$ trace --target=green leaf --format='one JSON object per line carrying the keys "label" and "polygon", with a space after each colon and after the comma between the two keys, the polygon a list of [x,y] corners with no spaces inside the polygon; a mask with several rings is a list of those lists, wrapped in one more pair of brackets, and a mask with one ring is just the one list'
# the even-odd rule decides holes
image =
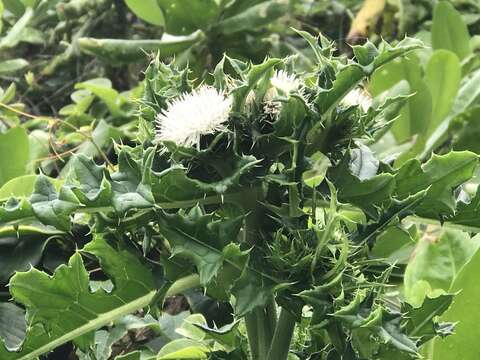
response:
{"label": "green leaf", "polygon": [[441,156],[434,154],[428,162],[422,164],[416,159],[411,160],[401,167],[395,176],[396,186],[395,194],[400,198],[412,195],[422,190],[428,189],[427,195],[423,202],[415,211],[422,216],[430,216],[437,217],[452,214],[455,207],[455,200],[453,196],[452,190],[466,181],[470,179],[478,162],[478,156],[473,153],[465,151],[466,152],[452,152]]}
{"label": "green leaf", "polygon": [[418,58],[411,53],[410,55],[395,60],[378,69],[373,75],[369,85],[369,89],[374,97],[389,89],[402,80],[407,80],[410,87],[410,91],[414,94],[406,100],[406,104],[401,110],[399,118],[396,119],[392,127],[392,131],[397,141],[402,142],[409,139],[412,135],[425,133],[429,127],[432,111],[432,98],[428,87],[422,78],[421,69]]}
{"label": "green leaf", "polygon": [[0,75],[8,75],[24,69],[30,64],[24,59],[18,58],[17,59],[13,59],[7,60],[0,62]]}
{"label": "green leaf", "polygon": [[338,166],[331,171],[331,178],[338,191],[339,200],[351,202],[363,208],[367,208],[373,204],[380,204],[389,198],[393,191],[395,186],[395,180],[393,175],[385,173],[376,175],[379,166],[379,162],[373,155],[370,149],[364,145],[356,144],[360,147],[351,150]]}
{"label": "green leaf", "polygon": [[455,295],[446,294],[448,295],[441,295],[435,298],[425,298],[421,307],[417,308],[408,306],[407,314],[408,320],[406,327],[408,334],[413,337],[421,339],[422,344],[436,336],[438,332],[436,328],[438,324],[436,321],[437,317],[441,316],[450,306]]}
{"label": "green leaf", "polygon": [[431,358],[433,360],[448,360],[457,358],[461,355],[462,360],[475,360],[479,358],[480,354],[480,349],[476,344],[480,335],[480,329],[478,325],[480,318],[478,310],[477,312],[480,296],[480,289],[478,285],[478,274],[480,270],[480,252],[470,254],[471,260],[461,269],[451,288],[452,291],[459,292],[455,297],[452,305],[441,318],[442,321],[449,321],[457,323],[455,327],[455,335],[442,339],[436,339],[434,345],[434,351]]}
{"label": "green leaf", "polygon": [[478,84],[480,80],[480,69],[470,74],[461,84],[460,88],[454,101],[450,112],[437,128],[428,140],[424,151],[422,155],[428,154],[433,149],[446,139],[448,134],[448,130],[451,123],[455,118],[468,111],[471,106],[475,104],[480,94],[480,88]]}
{"label": "green leaf", "polygon": [[14,178],[25,174],[29,156],[29,145],[27,133],[22,127],[16,127],[3,134],[0,134],[0,187],[8,181]]}
{"label": "green leaf", "polygon": [[[88,139],[83,142],[75,153],[78,154],[82,154],[88,157],[93,157],[101,155],[99,151],[113,145],[114,141],[120,140],[123,135],[123,133],[116,127],[109,125],[106,121],[101,119],[95,128],[92,133],[92,140]],[[60,177],[65,177],[68,173],[70,169],[73,159],[72,157],[63,168],[60,173]]]}
{"label": "green leaf", "polygon": [[151,272],[132,254],[125,250],[118,251],[110,246],[101,236],[97,235],[83,250],[98,257],[105,273],[110,276],[115,286],[111,294],[101,290],[90,292],[88,274],[83,264],[82,258],[78,252],[70,258],[68,265],[61,265],[52,276],[34,269],[24,273],[19,272],[10,280],[10,292],[14,300],[26,307],[28,326],[27,337],[19,352],[9,352],[0,346],[0,356],[2,360],[24,360],[36,358],[63,344],[108,324],[121,316],[131,313],[149,304],[155,293],[154,281]]}
{"label": "green leaf", "polygon": [[78,200],[71,190],[65,187],[61,188],[59,193],[57,193],[53,185],[46,176],[40,175],[37,179],[34,186],[34,191],[29,200],[31,204],[33,212],[38,219],[44,224],[53,226],[59,229],[68,231],[71,225],[70,216],[73,212],[81,206]]}
{"label": "green leaf", "polygon": [[322,183],[324,179],[328,169],[331,167],[331,163],[328,157],[319,152],[316,152],[310,157],[313,162],[311,169],[303,172],[302,177],[303,182],[308,186],[314,188]]}
{"label": "green leaf", "polygon": [[355,63],[351,63],[340,67],[335,79],[330,89],[327,89],[326,92],[321,92],[315,101],[321,113],[325,113],[330,110],[344,98],[361,80],[370,75],[377,69],[383,65],[411,51],[421,47],[421,42],[412,39],[406,38],[394,47],[392,47],[386,43],[382,43],[379,49],[379,54],[369,66],[365,66]]}
{"label": "green leaf", "polygon": [[[193,208],[188,215],[183,216],[175,214],[173,215],[165,214],[159,217],[160,231],[172,245],[173,255],[179,254],[188,258],[196,265],[200,275],[200,282],[204,285],[208,283],[215,277],[222,266],[225,260],[229,260],[229,249],[227,245],[236,238],[240,229],[243,219],[239,218],[230,220],[220,220],[214,221],[211,215],[202,215],[200,208]],[[242,270],[242,265],[238,264],[239,276]]]}
{"label": "green leaf", "polygon": [[427,236],[419,242],[415,251],[413,257],[407,266],[404,277],[405,295],[408,302],[415,306],[420,306],[426,296],[434,297],[444,293],[449,293],[453,291],[453,285],[455,280],[462,269],[470,260],[480,246],[480,237],[478,236],[472,238],[466,233],[459,230],[448,229],[444,229],[435,241],[430,240]]}
{"label": "green leaf", "polygon": [[112,90],[110,81],[102,81],[105,80],[100,78],[98,79],[92,79],[75,85],[75,89],[85,89],[97,96],[106,104],[110,112],[113,116],[122,117],[124,114],[120,107],[121,103],[126,100],[115,90],[113,88]]}
{"label": "green leaf", "polygon": [[480,135],[480,124],[477,120],[480,115],[480,106],[477,105],[470,108],[464,113],[452,121],[450,128],[454,134],[453,139],[453,149],[457,151],[466,150],[471,151],[476,153],[480,153],[480,145],[477,140]]}
{"label": "green leaf", "polygon": [[451,223],[474,228],[480,227],[480,193],[477,188],[475,196],[467,202],[462,201],[458,201],[456,210],[454,215],[448,218],[447,221]]}
{"label": "green leaf", "polygon": [[389,264],[407,264],[414,250],[417,236],[415,225],[407,229],[405,229],[397,225],[395,225],[388,228],[377,237],[371,253],[373,257],[385,259]]}
{"label": "green leaf", "polygon": [[434,10],[433,16],[432,33],[432,43],[433,49],[445,49],[453,52],[462,60],[469,55],[472,51],[470,47],[470,38],[467,27],[462,18],[459,12],[456,11],[452,4],[446,1],[439,1]]}
{"label": "green leaf", "polygon": [[[14,197],[20,198],[23,197],[28,197],[32,194],[34,190],[34,186],[40,175],[23,175],[10,180],[1,187],[0,188],[0,201],[5,201],[9,199],[7,198]],[[60,189],[63,184],[61,180],[53,178],[47,178],[54,186],[57,191]]]}
{"label": "green leaf", "polygon": [[427,133],[428,134],[432,133],[442,120],[447,116],[451,109],[454,100],[459,88],[461,76],[461,67],[457,56],[451,52],[446,50],[437,50],[432,55],[426,67],[425,80],[432,96],[432,118]]}
{"label": "green leaf", "polygon": [[18,271],[27,271],[31,266],[35,266],[41,259],[45,247],[53,235],[58,235],[59,231],[53,231],[35,226],[23,226],[17,229],[10,227],[6,227],[0,228],[0,283],[6,283],[11,275]]}
{"label": "green leaf", "polygon": [[227,35],[251,29],[256,29],[262,26],[264,26],[272,22],[285,14],[288,10],[288,0],[269,0],[253,6],[238,14],[227,18],[218,23],[215,28],[218,31]]}
{"label": "green leaf", "polygon": [[170,360],[185,359],[207,359],[207,355],[210,351],[210,349],[202,343],[203,342],[187,339],[179,339],[171,342],[164,346],[160,351],[157,356],[157,360],[165,360],[172,359]]}
{"label": "green leaf", "polygon": [[[275,65],[280,64],[282,60],[273,58],[265,60],[263,63],[256,65],[250,65],[246,71],[240,71],[240,73],[244,79],[243,84],[232,91],[232,94],[234,98],[234,102],[232,106],[234,111],[241,111],[244,107],[246,100],[248,94],[255,86],[258,83],[263,79],[267,78],[268,80],[273,74],[273,69]],[[232,65],[233,66],[232,60],[230,61]]]}
{"label": "green leaf", "polygon": [[23,13],[20,19],[18,19],[5,36],[1,38],[0,43],[0,49],[6,49],[15,47],[22,39],[22,34],[24,30],[29,24],[32,20],[34,15],[34,11],[31,7],[27,7]]}
{"label": "green leaf", "polygon": [[[0,338],[5,346],[8,351],[15,351],[19,349],[24,340],[27,328],[25,320],[25,312],[19,307],[12,303],[0,303]],[[0,347],[3,345],[1,340],[0,342]]]}
{"label": "green leaf", "polygon": [[9,11],[17,17],[20,18],[25,11],[25,7],[23,3],[19,0],[2,0],[2,1],[4,5],[5,9]]}
{"label": "green leaf", "polygon": [[163,13],[156,0],[145,0],[141,1],[131,0],[124,0],[131,11],[141,19],[151,24],[159,26],[165,26],[165,21]]}
{"label": "green leaf", "polygon": [[10,198],[0,209],[0,223],[5,224],[3,223],[15,222],[22,219],[33,217],[35,216],[31,205],[29,201],[25,199],[21,199],[19,200],[15,198]]}
{"label": "green leaf", "polygon": [[142,160],[138,160],[133,157],[129,149],[125,148],[120,151],[118,158],[118,172],[112,174],[112,185],[113,195],[112,202],[114,207],[117,212],[123,214],[131,209],[152,208],[155,202],[152,192],[151,168],[155,149],[151,148],[145,151]]}
{"label": "green leaf", "polygon": [[70,168],[70,172],[66,180],[66,185],[72,189],[72,191],[80,201],[81,203],[91,207],[97,207],[110,206],[112,193],[111,190],[111,185],[107,178],[107,173],[105,167],[96,165],[94,160],[83,155],[76,155]]}
{"label": "green leaf", "polygon": [[29,172],[29,173],[33,173],[38,168],[42,165],[42,159],[49,158],[50,152],[50,137],[48,133],[42,130],[36,129],[29,132],[29,163],[27,167]]}
{"label": "green leaf", "polygon": [[213,23],[215,23],[220,11],[218,4],[215,0],[157,0],[164,13],[166,22],[166,31],[174,35],[184,35],[192,33],[199,29],[205,30]]}

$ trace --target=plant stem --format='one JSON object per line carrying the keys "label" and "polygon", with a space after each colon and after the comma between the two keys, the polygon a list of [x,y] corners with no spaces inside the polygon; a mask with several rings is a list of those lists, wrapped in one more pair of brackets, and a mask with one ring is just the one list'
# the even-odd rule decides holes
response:
{"label": "plant stem", "polygon": [[276,326],[277,321],[276,306],[272,296],[265,307],[256,309],[246,316],[245,321],[246,321],[247,333],[249,340],[252,359],[257,360],[262,360],[266,359],[269,350]]}
{"label": "plant stem", "polygon": [[282,307],[279,318],[270,347],[266,360],[285,360],[287,359],[294,330],[296,322],[295,317],[288,311],[283,308]]}
{"label": "plant stem", "polygon": [[255,312],[250,313],[245,316],[245,321],[250,351],[251,356],[252,360],[259,360],[259,350],[258,335],[257,318]]}
{"label": "plant stem", "polygon": [[166,292],[165,297],[167,297],[177,295],[182,293],[188,290],[199,287],[200,285],[200,279],[198,274],[192,274],[187,276],[186,276],[175,281]]}

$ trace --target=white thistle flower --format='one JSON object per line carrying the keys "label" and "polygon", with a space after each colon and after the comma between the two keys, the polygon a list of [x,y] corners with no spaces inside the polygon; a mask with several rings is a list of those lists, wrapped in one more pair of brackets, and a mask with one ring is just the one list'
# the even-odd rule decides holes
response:
{"label": "white thistle flower", "polygon": [[226,98],[221,92],[210,86],[203,85],[189,93],[182,94],[177,98],[167,104],[167,108],[157,115],[156,120],[157,129],[156,138],[159,141],[172,141],[178,145],[191,147],[195,145],[199,146],[200,136],[217,132],[225,129],[225,124],[228,119],[232,103],[230,98]]}
{"label": "white thistle flower", "polygon": [[285,95],[289,95],[295,92],[302,94],[303,90],[303,86],[301,80],[298,79],[294,74],[290,74],[283,70],[276,70],[274,74],[270,80],[272,87],[266,92],[264,100],[266,101],[270,101],[279,94]]}
{"label": "white thistle flower", "polygon": [[357,88],[352,90],[342,99],[341,103],[345,106],[360,106],[363,112],[367,112],[372,105],[372,99],[367,92],[360,88]]}
{"label": "white thistle flower", "polygon": [[286,94],[289,94],[295,91],[299,91],[302,87],[302,83],[294,74],[290,74],[283,70],[277,70],[274,74],[270,80],[272,85],[272,86]]}

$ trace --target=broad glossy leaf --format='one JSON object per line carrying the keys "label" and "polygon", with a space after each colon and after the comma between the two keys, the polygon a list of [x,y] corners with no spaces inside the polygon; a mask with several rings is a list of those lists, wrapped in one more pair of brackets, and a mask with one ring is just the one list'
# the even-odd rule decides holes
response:
{"label": "broad glossy leaf", "polygon": [[420,339],[422,343],[423,343],[431,339],[437,335],[437,326],[436,319],[444,313],[450,306],[455,295],[445,294],[447,295],[441,295],[435,298],[425,298],[421,307],[415,308],[408,306],[407,315],[409,319],[406,326],[409,335]]}
{"label": "broad glossy leaf", "polygon": [[460,63],[457,56],[452,52],[445,50],[437,50],[432,55],[427,65],[425,72],[425,79],[432,97],[432,117],[428,129],[427,134],[432,133],[442,120],[448,115],[460,85],[461,73]]}
{"label": "broad glossy leaf", "polygon": [[125,0],[128,7],[141,19],[151,24],[159,26],[165,26],[165,21],[162,10],[160,8],[156,0],[144,0],[140,1],[132,0]]}
{"label": "broad glossy leaf", "polygon": [[[102,118],[96,126],[91,135],[92,135],[93,143],[90,139],[86,139],[75,152],[75,154],[82,154],[88,157],[95,157],[100,156],[99,149],[103,151],[103,149],[107,148],[108,146],[112,146],[114,141],[120,140],[123,134],[119,129],[110,125],[104,120]],[[68,174],[71,164],[73,160],[71,158],[61,171],[60,177],[64,178]]]}
{"label": "broad glossy leaf", "polygon": [[329,159],[323,154],[319,152],[315,152],[311,157],[312,162],[313,161],[311,169],[303,172],[302,177],[303,182],[308,186],[314,188],[322,183],[324,179],[328,169],[331,167],[331,163]]}
{"label": "broad glossy leaf", "polygon": [[197,359],[208,359],[208,354],[211,350],[206,346],[202,342],[188,339],[179,339],[171,342],[161,349],[157,356],[157,360]]}
{"label": "broad glossy leaf", "polygon": [[8,181],[16,177],[26,174],[26,169],[29,157],[29,142],[26,130],[21,127],[16,127],[3,134],[0,134],[0,186],[4,184]]}
{"label": "broad glossy leaf", "polygon": [[468,111],[470,107],[476,103],[480,94],[480,88],[478,84],[480,80],[480,69],[467,76],[461,84],[460,88],[454,101],[450,112],[444,120],[439,125],[428,140],[423,154],[426,154],[440,144],[446,138],[449,127],[453,119],[462,114]]}
{"label": "broad glossy leaf", "polygon": [[245,10],[233,16],[226,18],[216,25],[216,29],[222,33],[227,34],[231,34],[242,31],[259,28],[272,22],[285,14],[288,10],[288,1],[284,0],[270,0],[268,1],[264,1]]}
{"label": "broad glossy leaf", "polygon": [[385,259],[389,264],[407,264],[414,250],[418,235],[415,226],[406,229],[397,225],[395,225],[388,228],[377,237],[371,253],[374,257]]}
{"label": "broad glossy leaf", "polygon": [[77,253],[70,258],[68,265],[61,265],[52,276],[33,268],[25,273],[19,272],[10,280],[10,292],[14,300],[27,308],[28,330],[27,337],[19,352],[10,352],[0,346],[0,356],[2,360],[33,359],[65,343],[106,325],[120,317],[135,311],[149,304],[155,293],[154,281],[151,272],[131,253],[126,250],[119,251],[111,247],[101,236],[97,235],[83,250],[98,257],[104,272],[110,276],[116,286],[111,294],[101,290],[91,293],[89,287],[89,276],[83,264],[81,255]]}
{"label": "broad glossy leaf", "polygon": [[187,177],[185,168],[177,166],[173,166],[159,173],[153,173],[152,180],[152,189],[154,197],[157,202],[166,206],[170,203],[174,208],[176,203],[180,206],[182,203],[194,205],[200,201],[208,203],[210,198],[213,202],[218,202],[218,195],[226,194],[231,189],[239,185],[241,177],[250,171],[261,162],[252,156],[243,156],[232,161],[232,164],[228,168],[228,172],[224,173],[221,179],[209,183]]}
{"label": "broad glossy leaf", "polygon": [[480,289],[478,285],[478,274],[480,270],[480,253],[478,250],[469,261],[460,271],[452,286],[452,291],[459,292],[455,297],[452,305],[441,318],[442,321],[449,321],[457,323],[455,327],[455,334],[444,339],[436,339],[434,345],[434,351],[431,355],[433,360],[448,360],[457,358],[461,355],[462,360],[475,360],[479,358],[480,354],[480,348],[476,346],[480,333],[480,327],[478,326],[480,319],[478,310],[480,303]]}
{"label": "broad glossy leaf", "polygon": [[415,306],[421,305],[425,296],[434,297],[440,294],[454,291],[452,287],[456,278],[462,269],[470,260],[480,246],[480,237],[478,236],[472,238],[466,233],[459,230],[445,229],[439,234],[426,235],[418,244],[413,256],[406,269],[404,278],[405,292],[405,296],[408,302]]}
{"label": "broad glossy leaf", "polygon": [[453,149],[457,151],[466,150],[471,151],[476,153],[480,153],[480,145],[477,140],[480,135],[480,106],[476,105],[471,107],[465,112],[455,119],[453,121],[450,126],[451,131],[454,133],[453,139]]}
{"label": "broad glossy leaf", "polygon": [[106,105],[112,115],[120,117],[124,114],[120,107],[121,103],[125,101],[125,98],[119,94],[116,90],[111,87],[110,81],[104,81],[100,78],[101,79],[92,79],[75,85],[75,89],[84,89],[99,97]]}
{"label": "broad glossy leaf", "polygon": [[24,59],[19,58],[17,59],[5,60],[0,62],[0,75],[7,75],[12,74],[18,71],[22,70],[28,66],[30,64]]}
{"label": "broad glossy leaf", "polygon": [[470,42],[470,38],[467,27],[459,12],[457,12],[452,4],[447,1],[439,1],[434,9],[432,29],[432,45],[434,49],[446,49],[453,52],[462,60],[471,53]]}
{"label": "broad glossy leaf", "polygon": [[29,163],[27,169],[29,173],[35,172],[42,164],[42,159],[48,159],[50,154],[50,137],[48,133],[42,130],[36,129],[29,132],[28,136],[29,138]]}
{"label": "broad glossy leaf", "polygon": [[0,228],[0,283],[6,283],[9,277],[17,271],[25,271],[39,262],[43,254],[43,250],[52,236],[62,234],[58,231],[38,226],[23,226],[17,229],[13,227],[6,227]]}
{"label": "broad glossy leaf", "polygon": [[165,15],[166,27],[167,32],[176,35],[185,35],[190,34],[199,29],[205,30],[213,23],[216,21],[219,14],[219,7],[217,1],[213,0],[157,0]]}
{"label": "broad glossy leaf", "polygon": [[477,188],[476,195],[471,198],[469,202],[465,202],[461,200],[458,201],[456,209],[455,214],[447,219],[448,222],[451,223],[475,228],[480,226],[480,193]]}
{"label": "broad glossy leaf", "polygon": [[25,313],[23,309],[12,303],[1,302],[0,305],[0,347],[5,346],[10,351],[15,351],[19,349],[25,337],[27,326],[25,319]]}
{"label": "broad glossy leaf", "polygon": [[0,224],[4,224],[6,223],[20,221],[25,218],[35,217],[32,206],[28,200],[24,199],[10,198],[7,202],[0,207]]}
{"label": "broad glossy leaf", "polygon": [[[40,175],[24,175],[12,179],[0,187],[0,201],[5,201],[9,198],[13,196],[18,198],[23,197],[28,197],[32,194],[34,190],[34,186]],[[58,192],[63,183],[62,181],[54,178],[48,178]]]}
{"label": "broad glossy leaf", "polygon": [[395,60],[378,69],[373,75],[368,87],[374,96],[376,96],[403,80],[407,81],[413,94],[406,102],[405,106],[401,109],[399,118],[395,120],[392,130],[398,142],[402,142],[408,139],[413,135],[418,134],[423,134],[427,129],[430,123],[432,110],[431,95],[428,87],[422,78],[421,67],[417,57],[413,54]]}

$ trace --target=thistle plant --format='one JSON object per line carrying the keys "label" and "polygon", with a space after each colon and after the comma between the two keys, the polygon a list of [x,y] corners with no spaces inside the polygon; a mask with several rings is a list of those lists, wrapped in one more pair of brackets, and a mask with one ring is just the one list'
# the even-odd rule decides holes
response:
{"label": "thistle plant", "polygon": [[[406,303],[397,288],[397,267],[372,253],[377,237],[393,227],[400,229],[409,218],[461,223],[461,207],[456,210],[455,188],[471,177],[478,157],[470,152],[455,152],[433,157],[424,165],[414,158],[398,169],[377,160],[368,145],[376,141],[391,126],[410,93],[408,89],[395,87],[372,100],[360,95],[360,86],[379,67],[421,46],[419,42],[407,38],[393,47],[383,42],[378,48],[370,43],[353,48],[354,60],[336,56],[333,44],[326,39],[299,32],[311,46],[317,65],[311,73],[297,73],[294,58],[270,58],[257,65],[226,57],[216,66],[211,83],[195,87],[186,69],[179,70],[156,59],[148,66],[139,108],[138,144],[117,146],[118,166],[112,171],[83,156],[78,156],[58,193],[46,177],[40,177],[30,198],[11,198],[0,209],[0,222],[22,232],[27,224],[39,223],[87,244],[51,276],[35,269],[16,273],[10,280],[10,294],[16,303],[25,306],[28,329],[25,340],[13,348],[0,348],[0,359],[33,359],[71,340],[84,357],[99,350],[93,332],[106,326],[118,329],[123,316],[137,313],[136,327],[152,327],[161,346],[151,344],[131,350],[117,359],[241,359],[264,360],[307,359],[418,359],[420,346],[438,336],[448,336],[454,325],[436,321],[452,300],[452,294],[426,300],[417,308]],[[217,311],[194,311],[179,323],[176,336],[170,336],[162,310],[166,297],[197,291]],[[111,285],[92,288],[91,269],[101,269]]]}

